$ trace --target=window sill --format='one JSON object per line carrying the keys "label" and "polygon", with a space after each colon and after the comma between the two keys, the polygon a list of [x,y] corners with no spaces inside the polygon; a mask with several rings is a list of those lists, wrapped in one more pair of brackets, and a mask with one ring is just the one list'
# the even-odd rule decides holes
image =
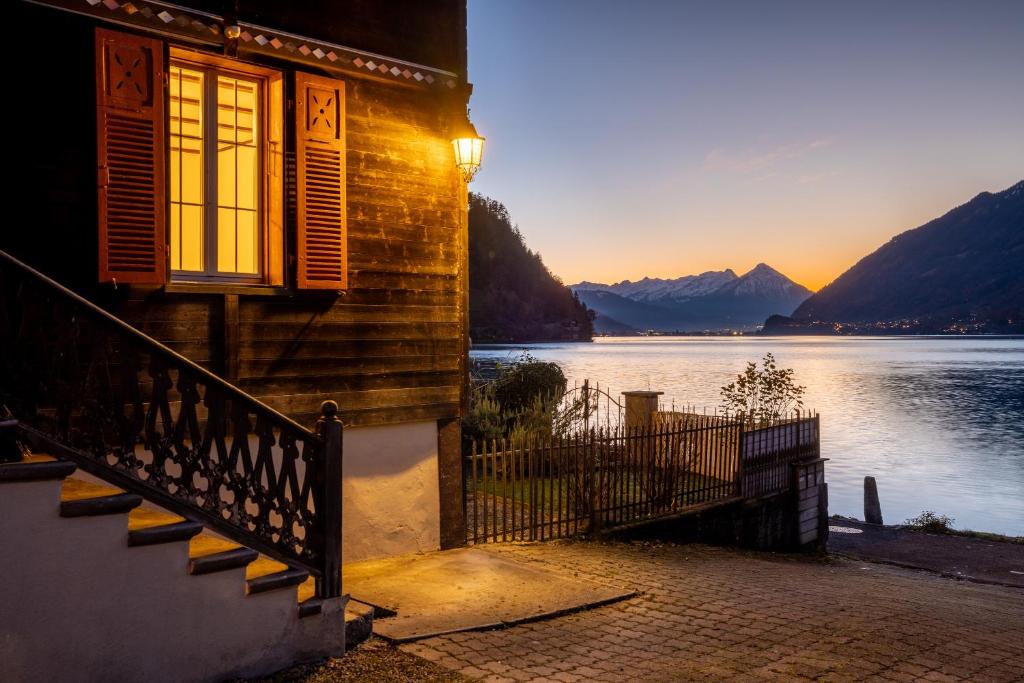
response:
{"label": "window sill", "polygon": [[292,296],[295,292],[289,287],[239,283],[186,282],[170,282],[163,287],[163,292],[171,294],[231,294],[249,296]]}

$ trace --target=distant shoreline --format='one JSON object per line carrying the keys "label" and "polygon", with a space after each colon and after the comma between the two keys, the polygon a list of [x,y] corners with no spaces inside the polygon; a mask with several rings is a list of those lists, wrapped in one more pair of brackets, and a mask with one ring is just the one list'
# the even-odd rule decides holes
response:
{"label": "distant shoreline", "polygon": [[[593,343],[594,338],[589,339],[547,339],[537,340],[493,341],[479,342],[471,341],[470,350],[482,347],[511,346],[530,344],[555,343],[578,344]],[[594,335],[595,338],[599,335]]]}
{"label": "distant shoreline", "polygon": [[642,335],[595,335],[593,340],[564,340],[484,342],[472,344],[471,350],[513,349],[535,344],[574,344],[593,343],[603,339],[628,340],[659,339],[663,340],[684,339],[735,339],[740,338],[752,340],[815,338],[840,339],[883,339],[901,340],[924,339],[963,339],[967,340],[988,339],[996,340],[1000,339],[1013,340],[1024,339],[1023,334],[978,334],[974,335],[962,334],[907,334],[901,335],[891,334],[821,335],[805,334],[800,335],[784,334],[760,334],[756,333],[740,334],[721,333],[717,334],[692,334],[681,333],[676,334]]}

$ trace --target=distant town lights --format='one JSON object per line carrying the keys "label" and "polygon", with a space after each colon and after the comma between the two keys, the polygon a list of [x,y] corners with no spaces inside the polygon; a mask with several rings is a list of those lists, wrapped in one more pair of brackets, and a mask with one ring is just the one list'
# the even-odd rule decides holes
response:
{"label": "distant town lights", "polygon": [[467,183],[471,181],[479,169],[482,161],[483,144],[485,139],[478,134],[475,128],[467,117],[459,126],[452,140],[456,165],[460,170],[464,179]]}

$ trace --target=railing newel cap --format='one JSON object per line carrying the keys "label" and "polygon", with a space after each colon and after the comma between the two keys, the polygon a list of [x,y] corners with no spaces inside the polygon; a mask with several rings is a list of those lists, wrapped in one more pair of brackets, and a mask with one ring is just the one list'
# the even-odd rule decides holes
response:
{"label": "railing newel cap", "polygon": [[320,412],[320,420],[329,421],[331,422],[340,421],[338,417],[339,407],[336,401],[332,400],[326,400],[321,403]]}

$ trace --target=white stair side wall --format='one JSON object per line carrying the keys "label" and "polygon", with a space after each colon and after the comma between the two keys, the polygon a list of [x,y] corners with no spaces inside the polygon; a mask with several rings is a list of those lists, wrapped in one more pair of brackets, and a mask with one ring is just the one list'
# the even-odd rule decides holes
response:
{"label": "white stair side wall", "polygon": [[59,481],[0,484],[0,578],[0,681],[215,681],[230,677],[268,673],[304,659],[344,653],[344,599],[332,600],[322,615],[298,619],[295,587],[246,596],[243,568],[194,577],[187,573],[188,543],[181,542],[129,548],[126,514],[73,518],[59,517]]}

